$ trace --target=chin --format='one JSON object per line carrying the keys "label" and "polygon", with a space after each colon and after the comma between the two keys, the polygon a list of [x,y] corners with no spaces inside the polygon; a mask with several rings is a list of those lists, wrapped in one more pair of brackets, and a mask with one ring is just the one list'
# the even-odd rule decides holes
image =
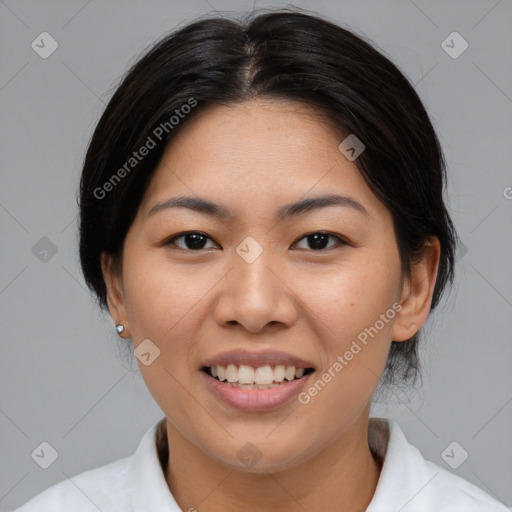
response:
{"label": "chin", "polygon": [[234,470],[245,473],[256,474],[278,473],[295,467],[306,461],[307,458],[303,452],[297,453],[296,445],[290,446],[277,445],[270,442],[260,443],[248,441],[240,443],[240,448],[234,446],[235,457],[232,456],[233,452],[214,455],[217,460]]}

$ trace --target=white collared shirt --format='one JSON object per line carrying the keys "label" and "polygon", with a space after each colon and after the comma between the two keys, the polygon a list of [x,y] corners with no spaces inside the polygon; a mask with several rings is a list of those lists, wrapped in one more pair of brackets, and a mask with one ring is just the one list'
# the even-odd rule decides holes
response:
{"label": "white collared shirt", "polygon": [[[419,450],[408,442],[397,423],[383,418],[370,418],[369,443],[372,450],[384,461],[377,487],[367,512],[510,512],[507,507],[471,483],[423,458]],[[164,418],[152,426],[144,435],[135,453],[111,463],[79,474],[54,485],[34,497],[14,512],[116,512],[177,512],[181,511],[168,487],[160,460],[156,432],[165,432]],[[160,453],[164,452],[160,445]]]}

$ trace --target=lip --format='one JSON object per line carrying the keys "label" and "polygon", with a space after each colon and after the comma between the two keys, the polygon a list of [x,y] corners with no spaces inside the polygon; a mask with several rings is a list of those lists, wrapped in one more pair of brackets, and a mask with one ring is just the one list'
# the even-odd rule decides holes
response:
{"label": "lip", "polygon": [[264,389],[244,389],[231,386],[212,377],[204,371],[198,371],[205,383],[215,396],[231,407],[244,412],[260,412],[275,409],[284,405],[289,402],[301,392],[314,372],[297,379],[283,383],[276,387]]}
{"label": "lip", "polygon": [[267,351],[253,352],[245,350],[237,350],[223,353],[212,357],[205,361],[200,367],[200,370],[206,366],[210,367],[220,365],[234,364],[239,366],[244,365],[259,367],[268,365],[273,366],[277,365],[294,366],[297,368],[315,368],[313,364],[300,358],[284,352],[276,351]]}

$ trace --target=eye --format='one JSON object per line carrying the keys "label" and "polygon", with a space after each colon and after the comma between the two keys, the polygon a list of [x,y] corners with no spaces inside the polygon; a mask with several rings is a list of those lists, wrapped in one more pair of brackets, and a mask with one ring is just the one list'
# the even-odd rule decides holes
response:
{"label": "eye", "polygon": [[[182,249],[196,251],[204,249],[209,247],[205,247],[205,242],[212,239],[200,232],[196,231],[189,231],[174,236],[166,241],[163,245],[174,245]],[[183,239],[185,247],[179,245],[174,242],[181,239]]]}
{"label": "eye", "polygon": [[[332,247],[338,245],[348,245],[348,243],[342,239],[340,237],[328,232],[318,231],[319,232],[314,232],[304,236],[304,237],[299,240],[307,240],[313,250],[317,251]],[[326,247],[329,238],[337,239],[338,243],[327,247]]]}
{"label": "eye", "polygon": [[[209,239],[213,242],[211,238],[204,234],[198,231],[187,231],[173,236],[164,243],[165,246],[173,245],[181,249],[187,250],[198,251],[215,246],[206,247],[205,245]],[[338,245],[348,245],[347,242],[338,236],[328,232],[318,231],[306,235],[299,240],[306,240],[312,250],[317,251],[332,247]],[[329,238],[337,241],[339,243],[328,245]],[[184,246],[177,243],[182,238]],[[300,248],[304,248],[308,249],[308,247],[298,247]]]}

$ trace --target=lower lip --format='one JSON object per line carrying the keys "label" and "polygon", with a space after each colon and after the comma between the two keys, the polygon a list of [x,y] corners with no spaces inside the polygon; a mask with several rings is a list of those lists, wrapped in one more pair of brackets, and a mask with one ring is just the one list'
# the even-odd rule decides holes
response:
{"label": "lower lip", "polygon": [[301,392],[312,373],[301,378],[283,383],[276,387],[264,389],[244,389],[235,387],[220,381],[212,377],[203,371],[199,371],[212,392],[227,404],[236,409],[247,412],[252,412],[265,411],[277,408],[285,404]]}

